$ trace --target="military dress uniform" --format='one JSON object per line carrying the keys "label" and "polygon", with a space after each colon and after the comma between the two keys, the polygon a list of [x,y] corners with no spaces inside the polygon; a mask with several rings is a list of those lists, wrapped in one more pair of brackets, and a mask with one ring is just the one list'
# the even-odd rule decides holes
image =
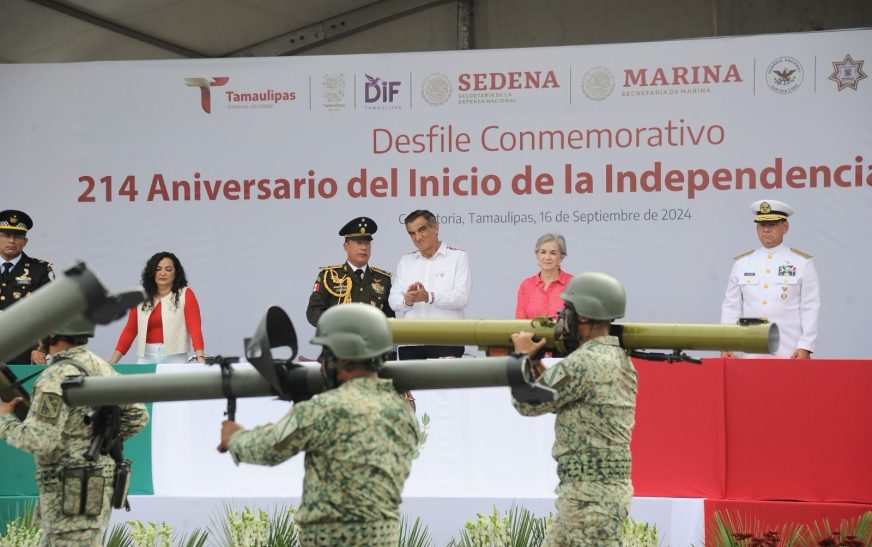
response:
{"label": "military dress uniform", "polygon": [[41,259],[31,257],[22,252],[17,263],[7,274],[0,274],[0,311],[4,310],[19,300],[23,299],[42,286],[53,280],[53,272],[51,263]]}
{"label": "military dress uniform", "polygon": [[[797,347],[814,352],[818,330],[820,295],[818,274],[811,256],[797,249],[781,245],[770,249],[762,247],[742,254],[735,257],[724,299],[721,322],[734,324],[742,317],[765,319],[778,325],[780,343],[775,357],[790,357]],[[751,357],[772,357],[767,355],[747,355]]]}
{"label": "military dress uniform", "polygon": [[[93,463],[83,459],[93,439],[92,425],[85,425],[84,417],[91,407],[69,407],[63,402],[61,384],[66,376],[82,374],[76,364],[92,376],[110,376],[118,374],[106,362],[82,345],[53,354],[52,364],[46,368],[35,384],[31,408],[25,420],[21,422],[13,413],[0,417],[0,437],[10,445],[33,454],[36,462],[36,480],[39,490],[38,516],[40,528],[44,531],[46,544],[53,546],[101,546],[103,534],[109,522],[115,462],[110,456],[100,454]],[[78,497],[69,491],[64,499],[64,486],[71,487],[69,480],[65,481],[65,472],[92,468],[98,478],[87,481],[89,486],[102,483],[102,492],[88,490],[84,508],[78,507]],[[122,405],[121,424],[122,439],[129,438],[145,426],[148,416],[144,404]]]}
{"label": "military dress uniform", "polygon": [[[818,332],[819,314],[821,303],[818,273],[811,256],[803,251],[782,244],[771,248],[761,247],[735,256],[722,305],[721,323],[734,324],[741,318],[761,318],[778,324],[780,343],[775,357],[790,357],[798,347],[814,352]],[[755,202],[752,206],[757,222],[769,222],[786,219],[794,210],[787,204],[773,200]],[[746,357],[772,357],[768,354],[750,355]]]}
{"label": "military dress uniform", "polygon": [[301,504],[294,521],[301,527],[301,546],[360,546],[387,547],[397,545],[400,500],[404,482],[408,476],[417,445],[419,433],[418,423],[411,408],[395,390],[392,381],[374,377],[364,377],[347,380],[337,388],[317,395],[310,400],[296,403],[286,415],[276,423],[237,432],[229,439],[228,448],[235,461],[266,465],[276,465],[305,450],[305,474]]}
{"label": "military dress uniform", "polygon": [[630,360],[615,336],[601,336],[590,340],[544,373],[540,381],[558,391],[554,401],[542,403],[523,403],[513,399],[512,404],[520,414],[527,416],[555,413],[555,440],[551,453],[558,465],[557,517],[548,529],[543,546],[550,547],[586,546],[595,547],[620,547],[621,524],[626,519],[633,494],[630,472],[631,462],[629,446],[635,418],[635,405],[637,390],[637,374]]}
{"label": "military dress uniform", "polygon": [[[23,252],[13,260],[18,260],[10,270],[3,267],[4,260],[0,256],[0,313],[20,300],[27,297],[36,290],[54,279],[54,274],[50,262],[29,256]],[[16,210],[5,210],[0,213],[0,232],[16,235],[26,236],[28,230],[32,228],[33,222],[27,214]],[[30,351],[36,347],[36,343],[19,355],[10,358],[7,362],[11,364],[31,364]]]}
{"label": "military dress uniform", "polygon": [[388,298],[391,288],[391,272],[367,265],[362,280],[348,263],[341,264],[321,267],[310,296],[306,314],[308,321],[315,327],[322,313],[332,306],[352,302],[358,302],[370,304],[381,310],[389,317],[395,317],[394,313],[388,304]]}
{"label": "military dress uniform", "polygon": [[[314,284],[309,300],[306,312],[307,319],[312,326],[316,326],[321,315],[331,306],[353,302],[370,304],[381,310],[387,317],[396,317],[388,302],[391,289],[391,272],[367,264],[362,270],[362,278],[355,272],[356,268],[347,263],[321,267]],[[347,239],[372,240],[372,235],[378,230],[375,221],[366,217],[358,217],[345,224],[338,233]]]}

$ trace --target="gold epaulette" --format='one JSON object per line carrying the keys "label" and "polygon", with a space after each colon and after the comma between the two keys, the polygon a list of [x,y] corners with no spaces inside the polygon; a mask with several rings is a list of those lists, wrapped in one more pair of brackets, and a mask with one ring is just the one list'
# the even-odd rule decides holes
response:
{"label": "gold epaulette", "polygon": [[345,264],[336,264],[338,265],[334,265],[320,266],[319,268],[320,270],[335,269],[342,269],[344,265]]}
{"label": "gold epaulette", "polygon": [[735,256],[734,259],[734,260],[738,260],[753,253],[754,252],[753,248],[752,250],[750,250]]}
{"label": "gold epaulette", "polygon": [[369,266],[372,270],[373,272],[377,273],[390,277],[392,276],[392,272],[384,270],[373,266]]}
{"label": "gold epaulette", "polygon": [[794,253],[806,259],[810,259],[813,257],[812,256],[805,252],[795,248],[791,247],[790,250]]}

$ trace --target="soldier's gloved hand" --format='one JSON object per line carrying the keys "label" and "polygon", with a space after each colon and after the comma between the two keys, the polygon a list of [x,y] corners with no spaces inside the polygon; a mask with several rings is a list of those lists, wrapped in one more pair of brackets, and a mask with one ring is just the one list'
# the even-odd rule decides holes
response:
{"label": "soldier's gloved hand", "polygon": [[0,401],[0,417],[4,416],[13,412],[16,406],[20,403],[24,401],[24,397],[17,397],[8,402]]}

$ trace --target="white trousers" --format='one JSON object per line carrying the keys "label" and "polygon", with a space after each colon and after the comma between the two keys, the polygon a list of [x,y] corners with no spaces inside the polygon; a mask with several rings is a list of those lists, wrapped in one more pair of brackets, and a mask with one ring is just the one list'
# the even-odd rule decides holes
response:
{"label": "white trousers", "polygon": [[137,364],[152,364],[175,363],[188,363],[188,353],[183,353],[167,355],[163,343],[147,343],[145,346],[145,354],[138,357]]}

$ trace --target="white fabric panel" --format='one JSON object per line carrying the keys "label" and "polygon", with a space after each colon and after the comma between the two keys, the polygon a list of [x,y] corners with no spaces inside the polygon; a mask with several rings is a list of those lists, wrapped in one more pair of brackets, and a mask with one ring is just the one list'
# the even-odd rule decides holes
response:
{"label": "white fabric panel", "polygon": [[[553,415],[531,418],[521,417],[511,406],[508,388],[484,388],[451,390],[415,391],[419,419],[425,412],[431,419],[429,435],[419,459],[414,461],[403,495],[414,497],[441,497],[550,498],[557,484],[556,465],[550,455],[553,438]],[[303,458],[296,457],[274,468],[244,464],[235,467],[229,455],[217,453],[225,400],[154,403],[152,414],[152,437],[154,494],[160,496],[300,496],[302,492]],[[249,427],[278,420],[290,407],[288,403],[267,398],[237,399],[237,422]],[[160,374],[191,370],[191,365],[168,364],[157,367]],[[215,368],[213,378],[219,374]]]}
{"label": "white fabric panel", "polygon": [[[379,223],[371,263],[392,271],[401,255],[413,249],[400,219],[413,208],[430,208],[443,217],[441,238],[469,253],[474,285],[466,317],[511,318],[518,283],[537,269],[531,247],[542,232],[564,232],[568,243],[567,271],[601,270],[620,277],[629,295],[627,322],[717,322],[733,255],[758,245],[747,204],[772,195],[797,209],[786,242],[813,255],[821,277],[823,306],[816,357],[868,358],[869,350],[850,325],[869,325],[872,284],[852,280],[870,268],[869,211],[872,206],[872,134],[863,120],[872,118],[872,78],[843,89],[829,77],[848,54],[868,71],[872,57],[872,30],[861,30],[556,48],[344,56],[21,65],[0,65],[0,152],[9,206],[29,211],[36,223],[26,252],[63,266],[84,258],[112,288],[135,284],[147,257],[164,248],[179,254],[202,308],[207,352],[236,355],[269,305],[285,307],[297,327],[304,355],[315,356],[304,312],[318,266],[345,260],[337,230],[355,215],[368,215]],[[337,180],[337,195],[280,199],[209,198],[203,182],[199,200],[148,200],[155,176],[162,176],[171,193],[173,180],[202,181],[304,179]],[[744,168],[772,177],[780,161],[780,189],[716,188],[713,183],[691,195],[685,182],[674,192],[663,183],[668,171],[704,170],[707,175]],[[585,136],[579,149],[489,151],[491,125],[514,136],[523,131],[579,131]],[[471,175],[475,168],[478,178],[500,177],[499,193],[473,195],[467,179],[461,193],[423,197],[409,188],[410,175]],[[850,187],[790,187],[785,181],[790,168],[843,167]],[[665,143],[670,127],[677,145],[652,146],[644,136],[638,145],[587,146],[588,130],[606,130],[626,136],[661,134]],[[356,176],[389,177],[396,169],[397,196],[351,197],[347,186]],[[425,135],[436,125],[433,151],[383,151],[378,135]],[[650,181],[660,163],[660,187],[609,192],[605,174],[626,171]],[[534,178],[548,172],[554,179],[552,193],[513,193],[512,178],[528,169]],[[382,84],[399,82],[393,102],[366,103],[368,75]],[[202,109],[200,88],[187,85],[185,78],[230,78],[224,85],[210,86],[211,114]],[[110,356],[122,325],[99,328],[93,349]],[[233,102],[234,94],[279,92],[295,95],[288,101]],[[567,164],[571,180],[590,175],[589,193],[564,192]],[[441,73],[445,103],[423,94]],[[795,66],[791,84],[773,84],[774,71]],[[137,194],[133,202],[119,192],[126,177],[135,177]],[[625,220],[575,220],[601,212],[623,215]],[[456,149],[458,133],[469,134],[468,152]],[[82,177],[93,177],[96,186],[86,197]],[[651,213],[682,216],[682,220],[651,220]],[[692,80],[707,70],[719,72],[708,82]],[[112,176],[111,202],[100,178]],[[714,137],[692,145],[700,133]],[[463,88],[476,80],[482,91]]]}

